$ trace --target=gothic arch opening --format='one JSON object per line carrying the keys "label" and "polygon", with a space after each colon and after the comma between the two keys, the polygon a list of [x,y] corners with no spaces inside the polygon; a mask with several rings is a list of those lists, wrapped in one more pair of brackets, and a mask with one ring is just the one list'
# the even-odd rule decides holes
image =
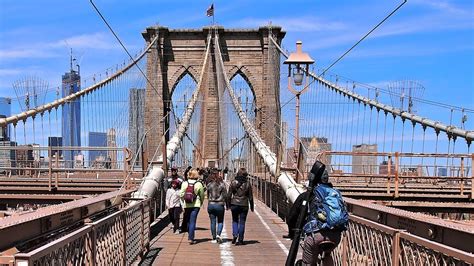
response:
{"label": "gothic arch opening", "polygon": [[[170,107],[172,110],[170,114],[170,136],[172,136],[176,130],[185,111],[188,103],[196,89],[197,83],[190,73],[185,70],[173,85],[171,92],[171,102]],[[199,153],[198,147],[200,114],[201,113],[202,93],[201,93],[193,113],[190,124],[187,130],[181,146],[179,149],[177,154],[174,159],[173,165],[185,166],[193,164],[194,155],[197,151]]]}
{"label": "gothic arch opening", "polygon": [[[224,163],[229,169],[237,171],[239,168],[243,167],[251,169],[252,159],[253,154],[250,139],[249,139],[232,103],[229,93],[224,93],[224,98],[222,99],[226,110],[223,122],[222,133],[226,141],[223,143],[224,147]],[[256,110],[256,101],[255,94],[246,76],[242,72],[238,71],[232,77],[230,82],[235,94],[238,99],[243,111],[244,111],[249,119],[255,124]]]}

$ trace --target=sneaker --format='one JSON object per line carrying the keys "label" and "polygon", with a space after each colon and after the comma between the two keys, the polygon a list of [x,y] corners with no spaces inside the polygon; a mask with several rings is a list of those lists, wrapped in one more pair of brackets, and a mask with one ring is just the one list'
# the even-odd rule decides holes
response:
{"label": "sneaker", "polygon": [[190,240],[189,243],[191,245],[193,245],[197,243],[197,241],[195,240]]}
{"label": "sneaker", "polygon": [[175,230],[177,231],[173,231],[175,232],[173,233],[177,235],[181,233],[180,232],[179,230]]}
{"label": "sneaker", "polygon": [[232,244],[236,244],[237,238],[235,235],[232,240]]}
{"label": "sneaker", "polygon": [[212,241],[210,242],[214,244],[218,242],[217,241],[216,239],[212,239],[214,240],[210,240]]}
{"label": "sneaker", "polygon": [[216,237],[217,243],[222,244],[223,242],[222,238],[219,236]]}
{"label": "sneaker", "polygon": [[244,242],[242,241],[237,241],[235,245],[237,246],[244,245]]}

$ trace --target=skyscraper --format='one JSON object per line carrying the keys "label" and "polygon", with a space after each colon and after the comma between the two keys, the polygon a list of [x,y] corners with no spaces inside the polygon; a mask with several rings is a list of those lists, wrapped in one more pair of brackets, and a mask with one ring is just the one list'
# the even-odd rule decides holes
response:
{"label": "skyscraper", "polygon": [[[10,116],[11,114],[11,99],[9,98],[4,97],[0,97],[0,118],[5,118]],[[10,140],[10,126],[8,126],[4,128],[0,128],[0,140],[2,140],[6,141]]]}
{"label": "skyscraper", "polygon": [[[377,162],[377,156],[361,155],[352,155],[352,174],[377,174],[378,167]],[[377,153],[377,144],[361,144],[359,145],[353,145],[352,152],[367,153]]]}
{"label": "skyscraper", "polygon": [[[53,136],[49,136],[51,137],[48,137],[48,147],[61,147],[63,146],[62,139],[62,137]],[[56,150],[53,148],[51,150],[52,154],[48,156],[52,156],[57,153],[60,158],[62,155],[62,150]]]}
{"label": "skyscraper", "polygon": [[[116,138],[116,132],[114,128],[110,128],[107,132],[107,147],[111,148],[109,147],[115,148],[117,147]],[[109,150],[108,153],[107,161],[110,162],[110,167],[113,169],[117,168],[117,151],[115,150]]]}
{"label": "skyscraper", "polygon": [[[62,136],[63,146],[67,147],[70,146],[81,146],[80,131],[81,133],[81,118],[80,99],[78,98],[71,102],[62,106]],[[71,61],[71,67],[70,72],[66,73],[62,76],[62,97],[65,97],[71,94],[78,92],[80,89],[80,76],[78,71],[73,70],[72,65],[72,58]],[[73,167],[72,163],[75,155],[77,155],[79,151],[64,151],[64,159],[68,167]]]}
{"label": "skyscraper", "polygon": [[[106,147],[107,145],[107,134],[102,132],[89,132],[89,146],[92,147]],[[106,151],[89,151],[89,161],[91,165],[98,159],[100,158],[100,160],[105,161],[107,155]]]}
{"label": "skyscraper", "polygon": [[[144,133],[144,123],[145,101],[145,89],[137,89],[133,88],[135,89],[130,89],[129,100],[129,125],[128,134],[129,138],[128,145],[129,149],[135,154],[137,153]],[[142,157],[138,157],[138,160],[141,161]],[[138,156],[141,156],[140,152]]]}

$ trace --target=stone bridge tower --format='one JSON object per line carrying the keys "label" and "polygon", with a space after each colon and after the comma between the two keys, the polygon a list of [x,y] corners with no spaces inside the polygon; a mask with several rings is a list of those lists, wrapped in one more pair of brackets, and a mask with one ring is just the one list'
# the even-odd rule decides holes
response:
{"label": "stone bridge tower", "polygon": [[[239,74],[246,80],[254,95],[256,103],[256,127],[266,144],[275,152],[278,144],[279,126],[281,120],[280,109],[280,53],[269,39],[270,33],[279,45],[286,34],[280,28],[272,25],[255,29],[225,29],[221,27],[217,27],[225,68],[229,79]],[[146,29],[142,34],[148,45],[158,35],[158,43],[152,48],[147,57],[147,75],[152,83],[153,87],[148,84],[146,88],[145,113],[145,132],[150,131],[147,136],[146,151],[149,160],[153,160],[152,156],[160,143],[163,128],[168,128],[167,122],[160,123],[175,88],[181,78],[188,74],[197,82],[199,77],[206,50],[208,32],[213,28],[207,27],[200,29],[171,29],[160,26],[153,26]],[[218,121],[219,117],[216,66],[214,50],[212,45],[202,84],[201,90],[204,100],[202,107],[200,136],[198,145],[201,151],[196,166],[206,166],[215,164],[220,157]]]}

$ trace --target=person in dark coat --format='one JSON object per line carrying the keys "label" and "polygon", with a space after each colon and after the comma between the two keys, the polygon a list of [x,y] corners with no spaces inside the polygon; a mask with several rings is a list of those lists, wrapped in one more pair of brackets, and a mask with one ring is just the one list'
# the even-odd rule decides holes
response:
{"label": "person in dark coat", "polygon": [[254,211],[254,203],[253,198],[252,187],[250,183],[247,178],[248,174],[245,168],[241,168],[238,172],[236,178],[230,184],[228,201],[230,204],[232,215],[232,220],[233,236],[232,243],[238,245],[243,245],[244,241],[245,225],[249,207],[252,212]]}

